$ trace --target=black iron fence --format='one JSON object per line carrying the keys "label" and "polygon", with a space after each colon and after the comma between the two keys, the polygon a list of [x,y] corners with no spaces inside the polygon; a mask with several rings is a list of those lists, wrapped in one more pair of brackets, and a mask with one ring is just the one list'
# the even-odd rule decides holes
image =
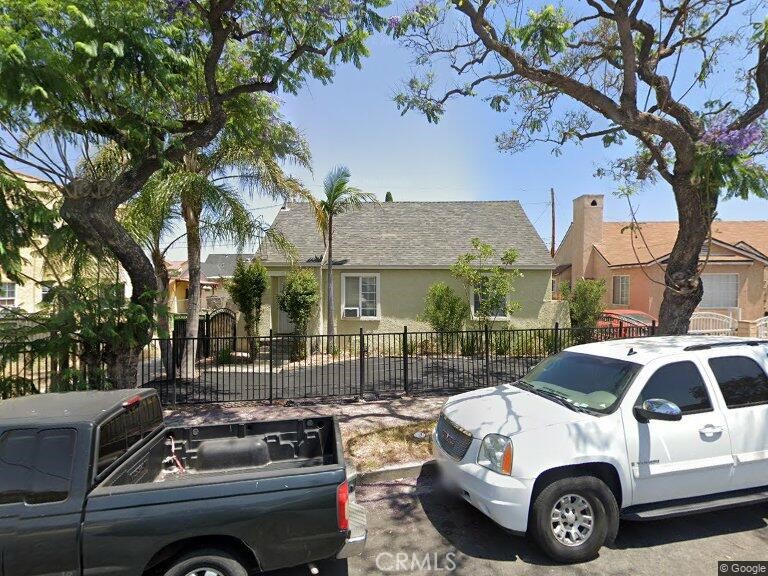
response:
{"label": "black iron fence", "polygon": [[[441,333],[425,332],[368,333],[302,336],[272,333],[264,337],[212,338],[209,343],[211,354],[200,360],[194,342],[178,339],[170,342],[157,340],[147,347],[140,363],[139,378],[141,385],[155,387],[166,404],[244,401],[267,401],[354,397],[373,398],[463,391],[510,381],[521,377],[543,358],[574,344],[621,338],[649,336],[655,328],[624,325],[591,329],[562,328],[556,325],[552,328],[532,329],[491,329]],[[178,359],[175,363],[163,359],[163,346],[166,356]]]}
{"label": "black iron fence", "polygon": [[[563,328],[470,330],[457,332],[419,332],[367,333],[301,336],[275,333],[255,338],[208,334],[192,341],[179,336],[153,341],[142,350],[138,366],[137,386],[156,388],[165,404],[188,404],[214,402],[295,400],[331,398],[373,398],[463,391],[510,381],[521,377],[543,358],[574,344],[621,338],[653,335],[654,327],[619,326],[591,329]],[[66,378],[56,369],[63,363],[22,353],[13,361],[0,364],[0,392],[15,382],[19,393],[40,392],[110,386],[102,374],[96,386],[89,385],[91,366],[74,356],[68,360]]]}

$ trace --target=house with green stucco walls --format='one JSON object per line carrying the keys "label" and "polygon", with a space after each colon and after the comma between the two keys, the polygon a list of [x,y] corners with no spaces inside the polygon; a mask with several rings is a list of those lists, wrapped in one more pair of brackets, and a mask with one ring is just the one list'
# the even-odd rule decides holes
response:
{"label": "house with green stucco walls", "polygon": [[[495,324],[521,328],[553,326],[556,321],[562,326],[568,324],[567,306],[562,302],[552,300],[552,274],[554,263],[544,243],[517,201],[458,201],[454,202],[404,202],[370,203],[334,218],[333,277],[337,334],[354,334],[362,328],[365,332],[397,332],[407,326],[410,331],[431,330],[430,326],[421,319],[428,287],[439,280],[448,284],[461,294],[465,294],[474,313],[474,298],[449,271],[459,256],[471,250],[470,240],[475,237],[491,244],[500,254],[509,248],[518,249],[519,257],[515,266],[523,275],[514,282],[515,289],[508,297],[520,303],[520,309],[510,316],[496,319]],[[271,226],[295,247],[294,264],[315,270],[322,290],[326,287],[325,247],[309,205],[302,202],[285,203]],[[280,311],[277,300],[283,281],[291,266],[289,258],[269,242],[264,242],[255,256],[262,259],[270,274],[269,288],[264,295],[260,333],[289,333],[293,328],[285,313]],[[325,333],[325,297],[324,292],[310,330],[316,334]]]}

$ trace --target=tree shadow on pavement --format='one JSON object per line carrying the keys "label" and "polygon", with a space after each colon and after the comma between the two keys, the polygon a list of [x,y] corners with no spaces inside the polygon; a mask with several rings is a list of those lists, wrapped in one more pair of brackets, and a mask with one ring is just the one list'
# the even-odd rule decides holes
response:
{"label": "tree shadow on pavement", "polygon": [[[417,481],[416,495],[425,515],[439,534],[458,551],[470,557],[501,561],[521,560],[531,564],[553,566],[557,565],[540,551],[538,547],[526,537],[515,536],[496,524],[458,495],[451,493],[441,486],[436,469],[426,466]],[[697,540],[721,535],[754,532],[765,541],[768,550],[768,504],[656,521],[644,522],[621,522],[618,538],[611,548],[617,550],[647,548],[688,541],[694,546]],[[403,512],[408,513],[405,499]]]}
{"label": "tree shadow on pavement", "polygon": [[470,557],[499,561],[509,561],[522,560],[527,563],[550,566],[556,565],[525,537],[516,536],[495,523],[457,495],[450,492],[442,486],[435,468],[426,466],[417,481],[417,497],[425,514],[435,529],[459,552]]}
{"label": "tree shadow on pavement", "polygon": [[619,533],[613,548],[620,549],[645,548],[678,542],[691,541],[722,535],[756,531],[760,538],[764,539],[768,550],[768,505],[758,505],[669,519],[643,522],[621,521]]}

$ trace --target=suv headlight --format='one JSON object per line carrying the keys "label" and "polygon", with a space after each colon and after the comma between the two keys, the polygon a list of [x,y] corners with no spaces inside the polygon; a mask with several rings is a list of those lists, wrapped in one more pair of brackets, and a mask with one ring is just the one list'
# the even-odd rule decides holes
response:
{"label": "suv headlight", "polygon": [[512,441],[508,437],[498,434],[488,434],[482,441],[477,460],[478,464],[500,474],[510,475],[512,470],[513,454],[513,448]]}

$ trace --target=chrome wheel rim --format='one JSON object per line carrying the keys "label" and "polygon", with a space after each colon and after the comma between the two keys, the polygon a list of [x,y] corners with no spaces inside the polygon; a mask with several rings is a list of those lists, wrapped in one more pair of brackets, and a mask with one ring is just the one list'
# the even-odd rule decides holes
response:
{"label": "chrome wheel rim", "polygon": [[551,528],[554,536],[562,544],[572,547],[581,545],[592,535],[594,524],[594,514],[591,506],[585,498],[576,494],[568,494],[561,497],[554,505],[551,512]]}
{"label": "chrome wheel rim", "polygon": [[218,569],[210,567],[199,567],[201,568],[196,568],[186,574],[185,576],[226,576],[223,572]]}

